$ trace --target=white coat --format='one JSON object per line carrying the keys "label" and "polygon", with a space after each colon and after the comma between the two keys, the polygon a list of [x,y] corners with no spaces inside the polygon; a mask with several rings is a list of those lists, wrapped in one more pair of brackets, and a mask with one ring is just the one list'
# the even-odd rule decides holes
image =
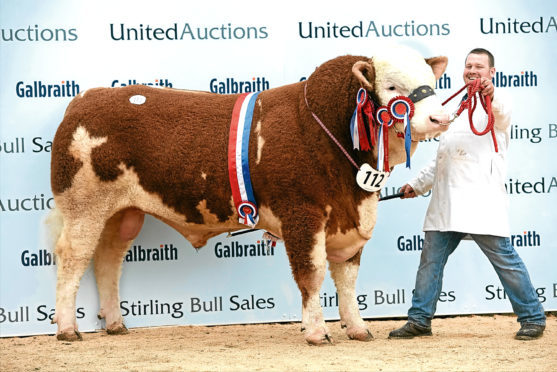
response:
{"label": "white coat", "polygon": [[[409,182],[418,196],[432,190],[432,195],[423,226],[423,231],[452,231],[508,237],[510,233],[508,215],[508,198],[505,187],[506,173],[506,155],[510,137],[509,132],[511,113],[511,102],[505,92],[496,89],[492,105],[495,121],[495,130],[498,148],[496,154],[490,131],[484,136],[476,136],[470,128],[467,109],[460,115],[440,137],[436,159],[421,171],[415,179]],[[487,116],[479,100],[472,120],[477,131],[483,131],[487,124]],[[455,111],[459,104],[457,100],[449,109],[449,113]]]}

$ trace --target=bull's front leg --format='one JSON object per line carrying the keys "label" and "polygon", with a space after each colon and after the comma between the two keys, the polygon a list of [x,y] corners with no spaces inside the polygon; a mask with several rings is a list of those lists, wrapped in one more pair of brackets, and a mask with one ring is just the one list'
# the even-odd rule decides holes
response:
{"label": "bull's front leg", "polygon": [[331,274],[336,286],[339,299],[339,311],[342,327],[346,328],[346,333],[349,338],[361,341],[371,341],[373,337],[360,315],[355,290],[355,286],[360,263],[360,259],[362,250],[360,249],[356,255],[348,260],[343,262],[330,262],[329,266]]}
{"label": "bull's front leg", "polygon": [[[297,219],[289,219],[289,223],[283,224],[283,237],[294,278],[302,295],[302,329],[306,341],[311,345],[327,344],[334,342],[325,323],[321,306],[319,293],[326,273],[326,256],[324,223],[314,223],[317,221],[308,221],[307,215],[300,219],[310,223],[291,225]],[[312,230],[312,225],[322,225]]]}

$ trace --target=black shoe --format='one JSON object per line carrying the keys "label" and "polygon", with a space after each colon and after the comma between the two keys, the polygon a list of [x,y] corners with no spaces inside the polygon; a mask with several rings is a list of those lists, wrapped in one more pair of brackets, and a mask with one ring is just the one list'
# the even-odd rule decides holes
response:
{"label": "black shoe", "polygon": [[533,340],[542,337],[545,327],[544,325],[540,325],[528,323],[524,323],[526,324],[522,324],[520,330],[515,334],[515,339],[520,340]]}
{"label": "black shoe", "polygon": [[431,328],[425,327],[420,326],[410,322],[408,322],[402,327],[394,330],[389,333],[389,339],[393,338],[398,339],[409,339],[413,338],[417,336],[432,336]]}

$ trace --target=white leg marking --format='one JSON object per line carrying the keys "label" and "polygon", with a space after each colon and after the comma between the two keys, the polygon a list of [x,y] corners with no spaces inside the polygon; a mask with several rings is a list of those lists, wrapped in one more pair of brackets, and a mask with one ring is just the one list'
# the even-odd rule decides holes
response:
{"label": "white leg marking", "polygon": [[319,294],[326,271],[325,231],[321,231],[315,235],[315,243],[311,255],[311,260],[314,266],[315,270],[313,274],[304,285],[308,292],[308,297],[305,305],[302,309],[302,324],[305,329],[305,338],[308,343],[313,344],[320,344],[329,339],[329,331],[324,321]]}
{"label": "white leg marking", "polygon": [[56,302],[56,321],[58,324],[57,338],[72,341],[81,338],[77,330],[75,311],[75,300],[81,278],[83,274],[88,266],[93,255],[104,225],[104,219],[91,218],[90,215],[82,214],[81,218],[65,222],[64,228],[57,243],[55,252],[57,257],[57,279]]}
{"label": "white leg marking", "polygon": [[355,287],[359,265],[351,262],[343,262],[341,263],[330,263],[330,271],[336,287],[339,298],[339,311],[341,322],[346,328],[346,332],[349,338],[364,341],[369,341],[372,337],[359,313],[359,309],[356,299]]}

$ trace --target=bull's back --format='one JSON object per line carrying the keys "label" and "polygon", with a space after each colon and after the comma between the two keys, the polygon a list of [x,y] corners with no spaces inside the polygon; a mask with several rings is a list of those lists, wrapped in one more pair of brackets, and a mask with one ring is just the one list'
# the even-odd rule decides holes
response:
{"label": "bull's back", "polygon": [[[123,172],[123,168],[131,170],[137,174],[141,186],[145,191],[160,194],[164,203],[194,220],[203,219],[195,213],[195,206],[202,200],[207,200],[208,207],[223,220],[231,212],[227,202],[229,191],[223,185],[227,184],[227,158],[228,132],[230,117],[237,95],[228,96],[199,92],[152,88],[143,86],[130,86],[122,88],[101,88],[89,90],[74,99],[70,104],[53,142],[51,171],[52,192],[59,194],[72,187],[74,178],[85,162],[90,161],[95,176],[103,182],[115,181]],[[135,98],[139,104],[131,103],[130,97],[141,96]],[[84,148],[80,155],[76,155],[76,148]],[[212,194],[210,200],[206,197],[209,190]]]}

